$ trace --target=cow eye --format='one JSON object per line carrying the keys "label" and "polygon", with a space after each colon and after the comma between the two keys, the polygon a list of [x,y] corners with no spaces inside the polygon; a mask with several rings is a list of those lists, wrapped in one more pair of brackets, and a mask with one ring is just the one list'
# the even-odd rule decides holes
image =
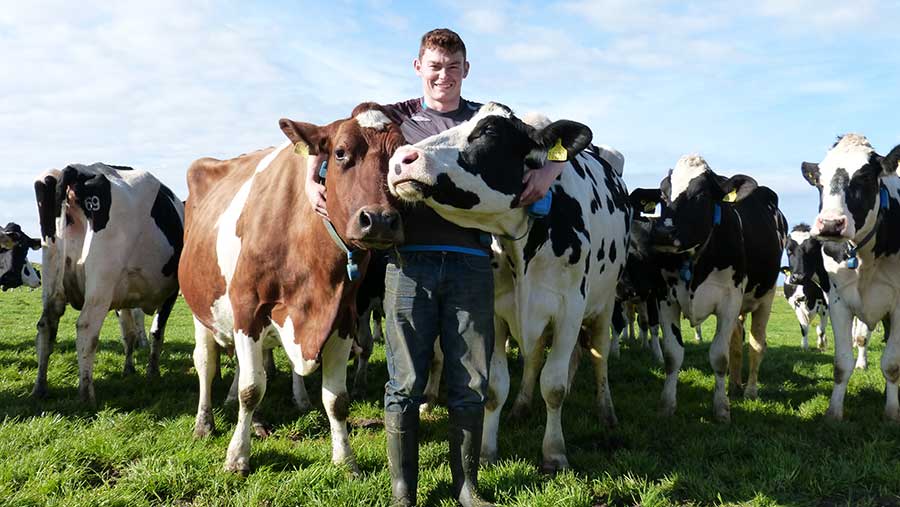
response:
{"label": "cow eye", "polygon": [[497,131],[494,127],[490,125],[485,125],[481,132],[482,134],[483,135],[491,137],[496,137],[497,135]]}
{"label": "cow eye", "polygon": [[339,148],[334,151],[334,155],[337,160],[343,162],[347,160],[348,156],[347,157],[347,153],[343,148]]}

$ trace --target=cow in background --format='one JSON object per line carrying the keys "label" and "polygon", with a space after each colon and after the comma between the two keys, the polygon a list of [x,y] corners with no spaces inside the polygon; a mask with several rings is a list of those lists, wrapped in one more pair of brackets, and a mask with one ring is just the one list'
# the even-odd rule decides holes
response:
{"label": "cow in background", "polygon": [[[616,423],[607,371],[610,342],[610,323],[617,284],[627,256],[631,212],[622,176],[624,157],[612,148],[588,146],[592,134],[586,126],[565,119],[551,123],[545,116],[518,119],[508,107],[489,102],[469,121],[410,146],[399,148],[392,158],[388,181],[391,192],[406,201],[423,201],[444,218],[463,227],[477,228],[494,234],[495,345],[491,360],[489,398],[486,402],[481,455],[484,462],[496,461],[500,411],[510,390],[505,337],[514,337],[524,358],[523,382],[512,413],[522,412],[531,402],[532,388],[540,372],[540,388],[548,411],[543,443],[543,469],[552,471],[568,467],[560,413],[570,385],[571,366],[582,325],[588,329],[590,353],[595,369],[600,420],[608,426]],[[517,207],[524,171],[543,166],[552,147],[569,165],[550,189],[553,193],[549,216],[529,219],[525,209]],[[553,341],[546,362],[543,347]]]}
{"label": "cow in background", "polygon": [[787,234],[787,223],[779,209],[777,196],[769,188],[761,187],[749,176],[737,175],[727,178],[715,174],[703,158],[697,155],[683,156],[654,192],[664,207],[651,232],[651,244],[660,254],[658,258],[667,287],[666,297],[660,301],[660,317],[663,329],[666,378],[661,399],[661,412],[668,415],[675,412],[677,381],[684,355],[684,350],[680,329],[680,319],[682,312],[693,326],[699,325],[710,315],[716,314],[716,332],[708,355],[716,378],[713,405],[715,419],[722,421],[730,421],[730,407],[725,387],[725,374],[731,372],[731,391],[738,391],[742,385],[741,367],[743,326],[741,317],[752,313],[750,332],[750,372],[744,393],[745,397],[756,398],[758,390],[758,371],[766,346],[766,328],[774,298],[781,257]]}
{"label": "cow in background", "polygon": [[[282,119],[279,126],[289,140],[276,148],[269,148],[228,160],[199,159],[188,170],[189,197],[186,208],[185,247],[179,271],[182,292],[194,315],[195,333],[194,363],[199,379],[200,392],[194,434],[203,438],[215,429],[210,396],[218,348],[234,349],[238,362],[238,420],[226,456],[224,469],[245,474],[250,471],[250,436],[254,415],[267,389],[262,350],[282,344],[296,374],[307,375],[323,366],[322,399],[331,429],[333,461],[357,469],[348,434],[349,399],[346,383],[347,362],[356,328],[356,298],[360,276],[365,276],[370,248],[386,248],[403,239],[400,216],[387,195],[385,180],[389,156],[404,141],[399,129],[377,104],[364,103],[356,107],[350,117],[322,126]],[[304,194],[307,157],[327,153],[327,220],[318,217]]]}
{"label": "cow in background", "polygon": [[11,222],[0,230],[0,287],[3,291],[24,285],[31,288],[37,288],[40,284],[40,277],[37,271],[27,259],[29,249],[36,250],[41,247],[40,239],[33,239],[23,232],[19,225]]}
{"label": "cow in background", "polygon": [[900,380],[900,321],[900,225],[900,177],[896,174],[900,164],[900,144],[886,156],[879,155],[866,138],[857,134],[846,134],[836,141],[820,163],[803,162],[801,168],[804,178],[819,191],[819,211],[810,230],[810,236],[822,242],[823,264],[829,280],[827,293],[835,347],[834,370],[834,385],[826,417],[836,420],[843,419],[843,405],[850,377],[854,368],[851,341],[853,317],[857,317],[871,329],[881,320],[889,319],[890,325],[885,327],[887,342],[881,361],[881,368],[886,381],[884,417],[892,422],[900,422],[900,403],[898,399],[898,384]]}
{"label": "cow in background", "polygon": [[[138,308],[149,314],[157,312],[151,331],[150,357],[147,369],[148,376],[159,375],[159,358],[166,323],[178,294],[177,269],[182,247],[184,207],[180,199],[150,173],[125,167],[97,163],[90,165],[72,164],[61,170],[50,170],[40,175],[34,183],[43,240],[42,262],[43,278],[43,311],[37,326],[38,372],[33,395],[42,399],[47,393],[47,370],[50,353],[55,342],[60,318],[68,304],[80,311],[76,326],[76,345],[79,369],[79,395],[83,401],[94,405],[93,364],[101,328],[108,310]],[[138,333],[133,318],[123,327],[127,372]]]}

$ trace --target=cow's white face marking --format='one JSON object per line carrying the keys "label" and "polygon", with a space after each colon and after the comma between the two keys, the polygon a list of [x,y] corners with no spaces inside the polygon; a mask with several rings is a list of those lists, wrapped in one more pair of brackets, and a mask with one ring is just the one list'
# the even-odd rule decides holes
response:
{"label": "cow's white face marking", "polygon": [[790,233],[790,238],[794,241],[799,245],[802,245],[804,241],[810,240],[811,236],[810,232],[806,231],[794,231]]}
{"label": "cow's white face marking", "polygon": [[372,128],[381,132],[388,125],[392,122],[383,112],[376,110],[370,110],[357,114],[356,119],[361,128]]}
{"label": "cow's white face marking", "polygon": [[703,175],[703,173],[709,169],[707,162],[697,154],[681,156],[672,172],[671,179],[671,194],[670,198],[673,202],[683,193],[687,190],[689,185],[692,180]]}
{"label": "cow's white face marking", "polygon": [[[870,155],[874,150],[868,140],[863,136],[856,134],[847,134],[832,148],[828,152],[822,162],[818,164],[819,170],[819,183],[821,187],[822,208],[819,214],[819,218],[826,219],[847,218],[846,236],[850,238],[854,237],[858,229],[865,224],[855,224],[846,199],[846,185],[856,172],[868,164]],[[878,205],[877,201],[872,211],[876,211]]]}

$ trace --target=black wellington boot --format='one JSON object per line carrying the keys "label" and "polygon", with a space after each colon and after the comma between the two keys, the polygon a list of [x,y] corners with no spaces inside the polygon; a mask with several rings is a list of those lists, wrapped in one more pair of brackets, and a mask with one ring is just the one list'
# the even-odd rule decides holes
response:
{"label": "black wellington boot", "polygon": [[405,412],[386,412],[384,419],[387,438],[387,453],[389,468],[391,476],[392,502],[391,507],[412,507],[416,505],[416,496],[418,472],[418,444],[419,414],[417,408],[413,407]]}
{"label": "black wellington boot", "polygon": [[450,433],[449,437],[450,451],[450,462],[454,495],[463,507],[492,507],[495,506],[479,497],[477,491],[477,477],[480,458],[480,452],[484,412],[483,408],[453,410],[449,411]]}

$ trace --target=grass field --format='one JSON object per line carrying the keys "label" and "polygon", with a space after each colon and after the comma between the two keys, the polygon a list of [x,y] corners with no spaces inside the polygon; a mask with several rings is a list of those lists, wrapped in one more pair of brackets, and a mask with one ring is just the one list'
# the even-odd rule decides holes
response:
{"label": "grass field", "polygon": [[[611,431],[599,426],[589,361],[583,359],[573,392],[564,405],[564,426],[572,470],[550,478],[538,472],[544,415],[539,389],[529,418],[507,425],[500,438],[501,463],[481,470],[481,490],[502,505],[542,506],[663,505],[900,505],[900,428],[882,421],[884,381],[878,365],[884,347],[879,330],[870,349],[870,368],[852,375],[842,424],[823,421],[832,385],[832,347],[827,353],[800,351],[797,323],[784,300],[779,297],[769,327],[769,348],[761,369],[760,401],[733,400],[731,425],[711,422],[713,378],[707,357],[708,343],[688,343],[679,388],[679,408],[674,418],[661,418],[655,413],[664,375],[645,350],[622,348],[622,358],[611,363],[610,376],[619,426]],[[161,364],[162,378],[151,382],[144,377],[148,349],[136,353],[137,376],[122,376],[123,357],[116,320],[109,318],[103,329],[95,373],[98,408],[89,411],[78,402],[74,331],[76,311],[69,309],[60,325],[60,334],[49,369],[50,398],[38,403],[29,397],[35,377],[34,327],[40,312],[40,292],[19,290],[0,294],[0,505],[223,505],[386,505],[390,497],[383,428],[362,422],[380,417],[385,369],[383,346],[376,345],[366,400],[354,401],[351,412],[351,442],[363,475],[349,480],[345,470],[330,464],[330,444],[327,420],[322,409],[300,416],[292,406],[286,357],[278,351],[279,374],[270,381],[261,410],[276,429],[273,437],[252,442],[252,473],[245,479],[221,470],[236,416],[236,407],[220,407],[233,374],[232,362],[224,361],[223,380],[214,384],[218,432],[211,439],[193,440],[192,431],[197,399],[197,382],[192,365],[193,339],[189,313],[181,300],[173,313]],[[445,411],[439,408],[424,420],[419,495],[421,506],[451,506]],[[319,374],[307,381],[315,405],[319,402]],[[513,360],[513,400],[519,373]],[[704,337],[712,337],[712,319],[704,327]]]}

